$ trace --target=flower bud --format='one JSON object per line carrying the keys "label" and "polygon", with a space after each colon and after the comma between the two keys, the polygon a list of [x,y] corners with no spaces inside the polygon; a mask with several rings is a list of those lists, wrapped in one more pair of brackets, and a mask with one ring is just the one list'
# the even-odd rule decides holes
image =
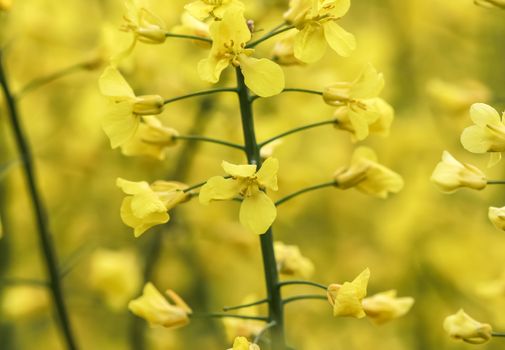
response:
{"label": "flower bud", "polygon": [[494,207],[489,207],[488,216],[493,225],[499,230],[505,231],[505,207],[500,208]]}
{"label": "flower bud", "polygon": [[133,106],[133,113],[139,115],[154,115],[159,114],[163,111],[164,105],[164,100],[162,96],[156,95],[145,95],[136,97]]}
{"label": "flower bud", "polygon": [[362,300],[366,295],[368,282],[370,275],[370,270],[367,268],[351,282],[344,282],[342,285],[338,284],[330,284],[327,290],[327,297],[330,304],[333,308],[333,315],[336,316],[362,318],[366,316],[362,304]]}
{"label": "flower bud", "polygon": [[323,98],[326,103],[332,106],[341,106],[346,103],[350,101],[350,90],[352,86],[352,83],[344,82],[338,82],[325,87],[323,91]]}
{"label": "flower bud", "polygon": [[294,41],[295,35],[291,35],[277,42],[274,47],[272,51],[272,59],[279,64],[285,66],[298,65],[305,64],[296,58],[294,54]]}
{"label": "flower bud", "polygon": [[275,255],[277,266],[279,273],[285,275],[296,275],[301,276],[305,278],[309,278],[313,274],[314,270],[314,266],[312,262],[307,258],[302,255],[298,246],[294,245],[285,245],[283,242],[277,241],[274,244]]}
{"label": "flower bud", "polygon": [[448,316],[444,321],[443,326],[444,330],[448,333],[451,338],[456,339],[460,339],[468,343],[475,344],[482,344],[490,340],[492,336],[492,327],[488,324],[478,322],[472,318],[461,309],[456,314]]}
{"label": "flower bud", "polygon": [[487,184],[487,180],[485,175],[481,170],[474,166],[466,163],[462,163],[457,160],[448,152],[444,150],[442,158],[442,161],[438,163],[431,177],[431,181],[438,187],[440,191],[448,193],[453,192],[462,187],[468,187],[477,190],[481,190],[485,188]]}

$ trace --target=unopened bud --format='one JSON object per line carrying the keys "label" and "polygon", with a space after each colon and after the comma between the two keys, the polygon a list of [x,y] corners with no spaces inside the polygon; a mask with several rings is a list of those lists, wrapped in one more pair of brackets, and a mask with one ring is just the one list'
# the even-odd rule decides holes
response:
{"label": "unopened bud", "polygon": [[133,113],[139,115],[154,115],[159,114],[163,111],[164,105],[164,100],[162,96],[156,95],[145,95],[143,96],[135,97],[135,101],[133,105]]}
{"label": "unopened bud", "polygon": [[141,27],[136,30],[136,32],[138,35],[138,40],[144,43],[151,44],[160,44],[164,43],[166,39],[166,35],[165,30],[156,25],[150,25],[145,27]]}

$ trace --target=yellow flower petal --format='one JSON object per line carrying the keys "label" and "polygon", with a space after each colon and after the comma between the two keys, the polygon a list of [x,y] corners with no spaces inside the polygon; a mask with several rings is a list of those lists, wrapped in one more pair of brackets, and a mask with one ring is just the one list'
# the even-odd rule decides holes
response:
{"label": "yellow flower petal", "polygon": [[261,234],[265,233],[275,220],[277,213],[276,207],[270,198],[262,191],[258,191],[257,193],[251,196],[244,198],[240,208],[239,219],[242,225],[257,234]]}
{"label": "yellow flower petal", "polygon": [[355,80],[351,86],[349,95],[354,99],[368,99],[372,98],[377,97],[384,87],[385,82],[383,74],[378,72],[371,64],[367,64],[360,76]]}
{"label": "yellow flower petal", "polygon": [[199,201],[203,204],[208,204],[212,200],[225,200],[233,198],[239,194],[241,189],[240,182],[234,179],[226,179],[220,176],[211,177],[201,189],[199,195]]}
{"label": "yellow flower petal", "polygon": [[120,215],[123,222],[128,226],[134,228],[134,236],[138,237],[150,228],[157,225],[168,222],[170,218],[168,212],[156,212],[149,215],[141,219],[135,216],[132,210],[131,204],[133,197],[125,197],[122,203],[120,211]]}
{"label": "yellow flower petal", "polygon": [[222,165],[223,170],[228,174],[234,177],[251,177],[256,172],[257,166],[253,164],[241,165],[237,165],[230,163],[226,161],[223,161],[221,165]]}
{"label": "yellow flower petal", "polygon": [[354,133],[356,140],[360,141],[365,139],[369,134],[369,128],[367,120],[364,117],[364,113],[357,112],[352,110],[349,110],[349,119],[352,126],[354,130]]}
{"label": "yellow flower petal", "polygon": [[260,184],[266,188],[276,191],[278,190],[277,181],[277,174],[279,167],[279,161],[275,158],[270,157],[264,161],[260,169],[256,174],[257,180]]}
{"label": "yellow flower petal", "polygon": [[125,194],[134,195],[143,192],[147,191],[151,188],[147,182],[143,181],[138,182],[130,181],[121,178],[117,178],[116,180],[116,184]]}
{"label": "yellow flower petal", "polygon": [[369,269],[367,268],[351,282],[346,282],[338,289],[334,298],[333,312],[335,316],[347,316],[359,318],[362,318],[366,316],[361,301],[366,295],[368,282],[370,275]]}
{"label": "yellow flower petal", "polygon": [[490,156],[488,163],[488,168],[492,167],[499,163],[502,157],[502,156],[501,152],[492,152],[491,151]]}
{"label": "yellow flower petal", "polygon": [[143,219],[149,215],[155,213],[159,213],[166,212],[167,209],[156,194],[150,189],[138,194],[134,195],[131,202],[131,209],[134,215],[138,218]]}
{"label": "yellow flower petal", "polygon": [[243,9],[237,8],[230,8],[224,15],[222,20],[213,22],[210,27],[211,35],[215,45],[221,46],[224,43],[228,44],[232,42],[236,45],[248,42],[251,38],[251,33],[250,31],[243,13]]}
{"label": "yellow flower petal", "polygon": [[250,90],[257,95],[263,97],[273,96],[281,93],[285,85],[285,80],[282,68],[277,64],[270,60],[264,58],[260,59],[249,57],[245,55],[241,55],[239,58],[240,63],[240,67],[245,79],[245,83]]}
{"label": "yellow flower petal", "polygon": [[223,70],[227,68],[230,64],[229,59],[226,58],[218,59],[213,56],[206,58],[199,61],[197,68],[198,73],[201,79],[208,82],[213,83],[217,83]]}
{"label": "yellow flower petal", "polygon": [[484,128],[487,124],[492,125],[499,126],[501,123],[501,119],[499,113],[492,107],[486,104],[480,103],[476,103],[471,106],[470,111],[470,116],[473,122],[477,125]]}
{"label": "yellow flower petal", "polygon": [[184,6],[184,9],[190,13],[191,15],[200,20],[203,20],[207,18],[214,7],[214,5],[207,4],[200,0],[199,0],[188,4]]}
{"label": "yellow flower petal", "polygon": [[116,101],[122,100],[136,97],[133,91],[128,83],[117,69],[109,65],[102,74],[99,79],[99,84],[100,92],[104,95],[110,97],[114,97]]}
{"label": "yellow flower petal", "polygon": [[111,148],[116,148],[128,141],[134,136],[140,122],[139,117],[134,115],[132,109],[132,104],[125,100],[124,102],[116,103],[111,106],[107,114],[102,118],[102,127],[105,133],[110,139]]}
{"label": "yellow flower petal", "polygon": [[295,36],[294,49],[294,53],[296,58],[306,63],[312,63],[321,59],[325,53],[327,44],[325,40],[323,27],[317,23],[315,24],[308,24]]}
{"label": "yellow flower petal", "polygon": [[327,4],[332,5],[327,7],[329,7],[329,14],[333,17],[339,18],[342,17],[349,11],[351,4],[350,0],[325,0],[322,5],[323,7]]}
{"label": "yellow flower petal", "polygon": [[484,153],[488,151],[491,147],[491,143],[487,135],[489,135],[483,127],[477,125],[473,125],[464,129],[461,135],[460,139],[461,143],[465,149],[471,152],[476,153]]}
{"label": "yellow flower petal", "polygon": [[324,30],[324,35],[328,43],[332,49],[340,55],[344,57],[348,57],[356,47],[356,41],[354,35],[346,31],[341,27],[333,21],[328,21],[323,24]]}

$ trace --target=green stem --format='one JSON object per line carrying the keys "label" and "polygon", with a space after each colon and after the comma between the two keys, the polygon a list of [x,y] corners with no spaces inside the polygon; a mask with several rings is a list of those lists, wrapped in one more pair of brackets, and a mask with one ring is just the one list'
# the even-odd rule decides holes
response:
{"label": "green stem", "polygon": [[331,181],[331,182],[322,183],[320,184],[308,187],[295,192],[284,197],[275,202],[275,205],[278,206],[302,194],[312,191],[332,186],[335,186],[335,181]]}
{"label": "green stem", "polygon": [[222,140],[196,135],[178,135],[173,137],[176,139],[191,141],[198,141],[212,143],[221,145],[241,150],[244,150],[244,147],[241,145]]}
{"label": "green stem", "polygon": [[251,42],[245,46],[247,47],[245,48],[253,48],[259,44],[277,35],[292,29],[296,27],[291,25],[284,28],[279,29],[268,33],[256,40]]}
{"label": "green stem", "polygon": [[223,311],[227,311],[236,310],[262,304],[267,303],[269,300],[266,298],[257,301],[245,304],[243,304],[235,306],[227,307],[223,307]]}
{"label": "green stem", "polygon": [[261,148],[270,143],[276,140],[292,134],[300,132],[309,129],[325,125],[332,124],[336,124],[338,121],[335,119],[330,119],[332,120],[327,120],[310,124],[295,128],[282,133],[264,141],[257,145]]}
{"label": "green stem", "polygon": [[[273,232],[271,227],[264,234],[260,235],[260,241],[264,270],[264,274],[267,292],[269,314],[268,319],[269,322],[275,322],[275,324],[271,329],[272,349],[279,350],[286,350],[284,326],[284,320],[282,298],[280,291],[278,287],[279,279],[275,257],[273,242]],[[236,72],[238,87],[238,94],[240,106],[243,133],[245,144],[245,151],[247,158],[249,164],[256,164],[259,169],[261,165],[260,148],[257,143],[255,133],[253,113],[249,91],[245,84],[244,76],[238,67]]]}
{"label": "green stem", "polygon": [[165,105],[174,102],[194,97],[207,95],[224,92],[237,92],[237,88],[217,88],[219,89],[214,89],[202,91],[181,96],[165,100],[164,103]]}
{"label": "green stem", "polygon": [[299,295],[297,296],[295,296],[284,299],[283,302],[284,305],[289,303],[301,300],[328,300],[326,295]]}
{"label": "green stem", "polygon": [[505,180],[488,180],[487,183],[489,185],[501,185],[505,184]]}
{"label": "green stem", "polygon": [[20,91],[16,93],[16,98],[18,99],[22,97],[28,93],[38,88],[50,83],[63,77],[87,68],[90,64],[90,62],[81,62],[76,64],[75,64],[53,73],[33,80],[23,87]]}
{"label": "green stem", "polygon": [[212,43],[212,40],[209,38],[202,37],[198,36],[182,34],[168,33],[169,32],[165,33],[166,38],[167,37],[179,38],[184,39],[188,39],[201,41],[205,42]]}
{"label": "green stem", "polygon": [[58,263],[53,241],[49,229],[45,209],[36,184],[33,159],[29,145],[23,131],[19,118],[16,103],[8,84],[3,64],[2,54],[0,51],[0,82],[5,98],[8,110],[8,113],[15,139],[23,164],[23,168],[27,182],[28,190],[35,215],[40,243],[49,279],[49,283],[55,307],[59,320],[59,325],[68,349],[72,350],[77,349],[77,347],[71,327],[67,309],[65,303],[61,284],[59,278]]}
{"label": "green stem", "polygon": [[327,290],[327,286],[315,282],[307,281],[291,280],[289,281],[284,281],[279,283],[278,286],[280,287],[290,285],[307,285],[317,287],[326,291]]}
{"label": "green stem", "polygon": [[264,321],[268,321],[268,317],[260,316],[239,315],[235,315],[226,313],[202,313],[198,314],[191,314],[190,317],[193,318],[233,318],[242,319],[253,320]]}
{"label": "green stem", "polygon": [[[315,90],[299,88],[286,88],[280,93],[291,92],[295,92],[311,94],[322,96],[323,94],[323,92]],[[255,95],[250,97],[251,101],[255,101],[257,99],[261,97],[259,96]]]}
{"label": "green stem", "polygon": [[494,337],[505,337],[505,332],[492,332],[491,336],[492,335]]}

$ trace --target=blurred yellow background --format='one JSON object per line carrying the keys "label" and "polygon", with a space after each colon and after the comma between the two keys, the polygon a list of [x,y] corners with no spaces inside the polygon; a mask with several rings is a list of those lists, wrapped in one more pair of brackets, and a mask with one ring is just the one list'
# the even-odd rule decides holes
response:
{"label": "blurred yellow background", "polygon": [[[420,350],[465,349],[471,346],[450,340],[443,332],[442,319],[462,307],[478,320],[491,323],[496,330],[505,330],[505,294],[488,299],[478,293],[479,286],[505,273],[505,236],[487,220],[487,207],[505,205],[505,191],[496,185],[481,192],[462,190],[451,196],[440,194],[428,179],[445,149],[458,159],[477,165],[493,179],[504,179],[503,163],[487,170],[487,156],[477,156],[465,151],[458,140],[462,129],[471,124],[467,110],[473,102],[488,102],[500,111],[505,108],[504,11],[474,6],[471,0],[448,1],[426,0],[355,0],[342,24],[357,37],[358,50],[346,60],[329,50],[322,61],[312,65],[284,67],[287,87],[300,87],[318,90],[335,81],[353,80],[368,61],[385,74],[386,84],[383,97],[395,107],[396,115],[389,138],[371,136],[362,143],[375,149],[381,162],[401,174],[406,182],[403,191],[387,200],[374,199],[354,190],[325,189],[296,198],[280,207],[274,227],[275,238],[298,247],[316,266],[312,279],[324,284],[350,280],[366,267],[371,269],[369,295],[391,288],[417,301],[408,315],[378,328],[366,320],[333,318],[327,302],[315,300],[286,305],[286,325],[288,342],[297,350]],[[61,263],[70,269],[63,282],[74,328],[82,349],[130,349],[139,321],[126,308],[127,301],[138,295],[142,271],[151,249],[159,244],[160,254],[152,279],[161,290],[173,288],[197,311],[219,311],[223,306],[239,304],[249,295],[265,296],[258,238],[242,228],[237,219],[237,203],[229,202],[203,207],[195,200],[176,208],[173,221],[136,239],[118,215],[123,193],[114,185],[117,176],[134,181],[175,180],[193,184],[222,173],[220,161],[245,162],[242,153],[210,144],[199,145],[197,150],[179,160],[184,141],[170,150],[165,161],[123,156],[111,147],[99,124],[108,102],[99,94],[97,82],[105,64],[80,69],[20,97],[20,113],[36,158],[39,181]],[[104,0],[78,1],[14,0],[11,12],[1,14],[0,37],[6,47],[4,58],[14,92],[20,91],[27,83],[80,62],[93,62],[128,44],[130,36],[117,30],[122,22],[123,2]],[[0,164],[14,162],[8,171],[0,172],[0,200],[2,231],[0,242],[0,271],[2,278],[43,280],[45,275],[24,179],[8,123],[4,100],[0,100]],[[208,51],[185,40],[169,39],[162,45],[139,44],[122,69],[135,91],[170,98],[211,87],[197,76],[196,64]],[[355,145],[346,133],[328,125],[286,138],[274,152],[280,162],[278,198],[304,187],[329,180],[337,167],[347,164]],[[4,282],[1,286],[0,349],[63,349],[44,287]],[[242,143],[237,98],[224,94],[169,104],[160,118],[184,134],[196,128],[200,134]],[[334,110],[315,95],[285,94],[255,102],[257,134],[260,141],[292,127],[331,118]],[[225,349],[230,346],[221,321],[196,320],[181,330],[147,329],[149,349]],[[115,272],[119,279],[124,272],[132,286],[121,290],[116,299],[100,289],[92,261],[103,248],[122,252],[126,267]],[[280,23],[288,1],[246,1],[246,16],[255,20],[256,28],[267,30]],[[178,25],[185,0],[150,1],[151,9],[171,27]],[[502,339],[494,339],[480,349],[504,349]],[[275,39],[257,49],[263,56],[269,56]],[[218,86],[233,86],[233,77],[229,70]],[[307,292],[307,287],[291,287],[284,295]]]}

